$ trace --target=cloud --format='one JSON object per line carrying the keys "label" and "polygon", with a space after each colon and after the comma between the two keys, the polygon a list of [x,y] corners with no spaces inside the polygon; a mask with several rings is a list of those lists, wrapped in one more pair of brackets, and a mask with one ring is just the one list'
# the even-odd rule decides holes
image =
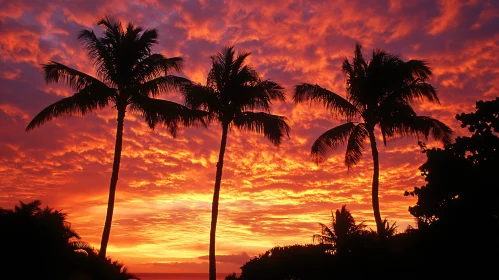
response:
{"label": "cloud", "polygon": [[[250,256],[245,252],[243,252],[239,254],[229,255],[217,255],[216,258],[217,263],[227,263],[238,264],[245,263],[250,260]],[[209,260],[209,256],[205,255],[207,256],[202,256],[198,257],[198,259],[203,260]]]}

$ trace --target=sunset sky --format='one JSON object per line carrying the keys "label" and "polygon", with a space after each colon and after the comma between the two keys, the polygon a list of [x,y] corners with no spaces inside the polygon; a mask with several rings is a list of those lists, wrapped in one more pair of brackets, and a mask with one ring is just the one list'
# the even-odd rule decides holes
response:
{"label": "sunset sky", "polygon": [[[83,239],[98,247],[104,222],[112,164],[117,111],[110,108],[83,117],[59,118],[28,133],[24,129],[33,116],[51,103],[73,93],[65,85],[45,85],[39,64],[54,60],[94,75],[92,64],[77,39],[78,32],[86,27],[101,32],[94,24],[105,14],[113,15],[125,22],[132,21],[139,26],[158,29],[160,42],[154,51],[170,56],[182,56],[186,60],[182,75],[202,84],[211,65],[209,57],[228,45],[235,45],[236,50],[252,51],[248,61],[262,76],[281,83],[286,89],[288,101],[275,104],[272,113],[287,116],[291,129],[290,137],[277,149],[262,136],[233,130],[229,133],[221,192],[217,237],[218,272],[239,272],[239,267],[250,258],[274,246],[311,243],[313,234],[320,230],[318,223],[330,223],[330,211],[346,205],[358,222],[364,221],[374,228],[370,196],[372,161],[368,145],[360,163],[348,172],[343,163],[345,147],[340,147],[327,162],[317,166],[310,158],[310,146],[321,133],[339,124],[322,106],[296,105],[291,101],[293,84],[305,82],[318,84],[345,96],[345,79],[341,71],[341,58],[353,56],[355,42],[363,43],[365,56],[369,57],[373,48],[382,48],[405,59],[424,59],[435,71],[431,82],[438,90],[441,104],[426,104],[416,107],[417,113],[440,119],[461,134],[466,133],[454,118],[456,114],[473,110],[476,100],[491,100],[499,95],[499,0],[429,0],[411,1],[395,0],[373,1],[356,0],[306,1],[257,0],[247,1],[171,0],[118,1],[76,0],[68,1],[0,0],[0,208],[11,208],[20,200],[27,202],[38,198],[46,205],[69,213],[68,220]],[[212,196],[221,130],[216,124],[203,128],[186,128],[174,140],[161,126],[152,132],[138,115],[128,114],[125,121],[124,141],[115,212],[108,253],[114,259],[125,262],[133,272],[208,272],[207,262]],[[390,140],[387,147],[380,146],[380,201],[382,217],[397,223],[399,231],[415,223],[407,208],[416,201],[403,195],[404,191],[425,184],[418,168],[425,160],[415,138]],[[179,94],[172,92],[159,97],[181,102]],[[427,141],[429,147],[439,146],[432,141]]]}

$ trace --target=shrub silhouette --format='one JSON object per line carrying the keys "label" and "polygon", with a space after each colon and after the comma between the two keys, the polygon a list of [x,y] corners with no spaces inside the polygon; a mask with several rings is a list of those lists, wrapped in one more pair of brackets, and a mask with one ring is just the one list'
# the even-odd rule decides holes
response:
{"label": "shrub silhouette", "polygon": [[456,116],[462,127],[466,127],[473,135],[457,137],[455,143],[448,145],[443,149],[428,149],[421,143],[422,151],[427,155],[427,160],[420,168],[427,184],[410,192],[406,192],[406,195],[417,196],[418,200],[415,206],[409,208],[410,213],[417,218],[420,227],[438,222],[456,226],[464,220],[472,220],[476,223],[483,223],[498,229],[499,217],[499,97],[491,101],[478,101],[476,105],[476,111],[468,114],[464,113]]}
{"label": "shrub silhouette", "polygon": [[99,257],[97,252],[87,243],[82,241],[66,220],[66,213],[48,208],[42,208],[39,199],[29,203],[20,202],[13,210],[0,209],[0,245],[2,249],[1,273],[8,279],[98,279],[121,280],[137,278],[128,273],[125,267],[117,262]]}

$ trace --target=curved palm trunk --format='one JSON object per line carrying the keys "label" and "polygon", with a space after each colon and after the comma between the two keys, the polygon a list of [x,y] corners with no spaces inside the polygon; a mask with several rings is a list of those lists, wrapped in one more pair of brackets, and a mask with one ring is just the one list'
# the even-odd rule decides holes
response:
{"label": "curved palm trunk", "polygon": [[117,185],[120,162],[122,147],[122,141],[124,121],[126,111],[126,107],[120,106],[118,108],[117,129],[115,147],[113,166],[112,174],[111,178],[109,194],[107,212],[106,218],[101,241],[101,245],[99,253],[99,256],[104,258],[106,256],[106,252],[110,234],[113,214],[116,188]]}
{"label": "curved palm trunk", "polygon": [[223,161],[225,152],[228,130],[228,124],[222,124],[222,133],[221,144],[219,153],[219,157],[217,165],[216,177],[212,206],[212,214],[210,234],[209,260],[209,280],[216,280],[216,265],[215,248],[216,230],[218,215],[219,197],[223,165]]}
{"label": "curved palm trunk", "polygon": [[369,130],[369,137],[370,141],[374,167],[373,175],[372,188],[372,205],[378,234],[383,231],[383,226],[379,206],[379,200],[378,196],[379,186],[379,159],[377,147],[374,132],[374,128]]}

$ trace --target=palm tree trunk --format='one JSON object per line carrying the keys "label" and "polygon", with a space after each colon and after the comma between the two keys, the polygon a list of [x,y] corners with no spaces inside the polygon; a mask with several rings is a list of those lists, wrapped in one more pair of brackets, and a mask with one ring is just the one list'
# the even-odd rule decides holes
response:
{"label": "palm tree trunk", "polygon": [[101,245],[99,253],[99,257],[105,258],[108,243],[111,229],[114,206],[116,187],[117,185],[120,162],[122,147],[122,141],[124,121],[126,110],[126,106],[118,106],[118,110],[117,127],[115,147],[113,166],[109,192],[108,204],[106,218],[101,241]]}
{"label": "palm tree trunk", "polygon": [[380,213],[378,193],[379,191],[379,159],[377,147],[374,132],[374,128],[369,129],[369,135],[373,160],[374,168],[373,174],[372,189],[372,205],[378,234],[383,231],[383,226]]}
{"label": "palm tree trunk", "polygon": [[219,197],[221,181],[222,177],[223,161],[225,152],[228,130],[228,124],[222,124],[222,135],[216,174],[216,179],[214,188],[214,192],[212,206],[212,214],[210,234],[209,260],[209,280],[216,280],[216,265],[215,248],[216,230],[218,215]]}

